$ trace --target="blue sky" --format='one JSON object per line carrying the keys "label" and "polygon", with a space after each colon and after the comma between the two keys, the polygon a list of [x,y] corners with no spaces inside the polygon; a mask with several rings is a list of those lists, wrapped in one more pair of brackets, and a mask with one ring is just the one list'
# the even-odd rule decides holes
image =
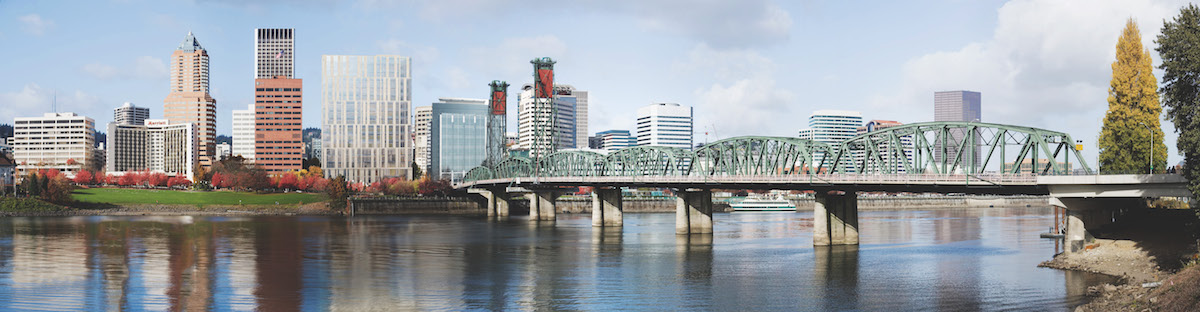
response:
{"label": "blue sky", "polygon": [[[56,93],[59,110],[86,114],[102,125],[111,121],[111,110],[126,101],[150,108],[152,117],[162,117],[162,101],[167,94],[167,57],[190,30],[210,53],[212,92],[218,103],[218,133],[230,134],[231,109],[244,109],[253,99],[253,28],[288,27],[297,29],[296,76],[305,80],[305,127],[320,127],[320,56],[324,54],[394,54],[414,57],[413,106],[428,105],[440,97],[485,97],[490,80],[505,80],[517,87],[532,80],[530,58],[549,56],[556,59],[557,80],[590,92],[590,132],[632,128],[636,108],[655,102],[675,102],[696,107],[696,141],[742,135],[794,136],[814,109],[862,110],[866,119],[889,119],[908,123],[932,120],[933,91],[966,89],[983,92],[983,121],[1033,126],[1068,132],[1088,145],[1084,153],[1094,166],[1096,138],[1104,112],[1116,41],[1127,17],[1139,21],[1146,46],[1151,47],[1164,18],[1173,17],[1184,1],[933,0],[923,1],[771,1],[649,0],[645,1],[453,0],[434,1],[228,0],[163,1],[139,0],[49,1],[0,1],[0,122],[47,112]],[[1174,151],[1174,130],[1164,121],[1172,164],[1182,159]]]}

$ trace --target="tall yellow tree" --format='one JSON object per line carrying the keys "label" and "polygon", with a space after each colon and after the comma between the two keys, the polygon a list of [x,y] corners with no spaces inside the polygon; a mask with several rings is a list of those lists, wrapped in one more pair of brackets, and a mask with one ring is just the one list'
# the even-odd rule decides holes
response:
{"label": "tall yellow tree", "polygon": [[1112,64],[1112,72],[1108,100],[1108,107],[1100,135],[1100,166],[1102,172],[1116,172],[1145,173],[1152,169],[1157,172],[1161,172],[1165,169],[1167,153],[1160,124],[1160,116],[1162,111],[1157,92],[1157,80],[1153,73],[1152,61],[1149,50],[1143,47],[1139,29],[1132,18],[1127,21],[1126,26],[1116,45],[1116,60]]}

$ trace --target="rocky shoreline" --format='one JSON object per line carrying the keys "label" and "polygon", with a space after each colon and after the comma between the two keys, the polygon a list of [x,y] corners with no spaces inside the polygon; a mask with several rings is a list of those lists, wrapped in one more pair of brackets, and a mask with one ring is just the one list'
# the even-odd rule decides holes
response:
{"label": "rocky shoreline", "polygon": [[1096,231],[1097,239],[1086,245],[1084,250],[1074,253],[1063,253],[1038,265],[1042,267],[1098,273],[1116,277],[1120,279],[1117,285],[1107,284],[1088,287],[1087,295],[1094,298],[1089,303],[1076,307],[1074,311],[1200,311],[1200,267],[1197,263],[1197,241],[1189,234],[1188,226],[1197,219],[1187,210],[1150,209],[1149,213],[1142,219]]}

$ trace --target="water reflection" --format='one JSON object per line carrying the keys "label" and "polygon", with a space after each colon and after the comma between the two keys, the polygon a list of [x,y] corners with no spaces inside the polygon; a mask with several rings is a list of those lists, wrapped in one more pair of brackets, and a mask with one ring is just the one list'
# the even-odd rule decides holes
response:
{"label": "water reflection", "polygon": [[1036,238],[1053,220],[1047,208],[918,211],[865,211],[860,214],[861,246],[811,247],[811,213],[716,214],[714,235],[674,235],[674,214],[626,214],[624,227],[593,228],[587,215],[559,215],[558,222],[530,222],[527,217],[493,220],[452,217],[126,217],[0,218],[0,310],[48,309],[69,310],[484,310],[731,310],[794,309],[813,310],[879,309],[917,310],[1058,309],[1081,303],[1086,286],[1110,280],[1096,275],[1035,268],[1036,263],[1053,255],[1053,241]]}

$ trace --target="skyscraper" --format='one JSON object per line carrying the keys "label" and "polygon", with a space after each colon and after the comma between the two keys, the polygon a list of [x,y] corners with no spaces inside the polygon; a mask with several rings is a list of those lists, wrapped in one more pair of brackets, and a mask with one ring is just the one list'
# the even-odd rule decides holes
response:
{"label": "skyscraper", "polygon": [[682,106],[676,103],[656,103],[637,109],[636,135],[637,146],[663,146],[676,147],[691,150],[693,146],[693,108],[689,106]]}
{"label": "skyscraper", "polygon": [[190,123],[195,125],[198,145],[198,162],[206,167],[211,165],[215,151],[216,127],[216,101],[209,93],[209,57],[206,51],[198,42],[193,34],[189,32],[183,41],[173,53],[170,62],[170,92],[164,102],[164,116],[170,124]]}
{"label": "skyscraper", "polygon": [[290,28],[255,29],[255,57],[256,61],[255,74],[255,79],[270,79],[278,77],[293,78],[294,74],[294,30]]}
{"label": "skyscraper", "polygon": [[[829,144],[832,150],[840,149],[840,143],[857,135],[857,129],[863,125],[862,113],[855,111],[833,110],[816,110],[809,116],[809,128],[801,130],[799,134],[800,138]],[[825,161],[826,154],[822,152],[815,152],[814,162],[818,165]],[[844,159],[840,162],[839,167],[846,168],[852,164],[852,159]],[[827,169],[832,164],[826,164]],[[835,155],[828,155],[828,157],[835,157]]]}
{"label": "skyscraper", "polygon": [[[981,92],[960,90],[958,91],[945,91],[935,92],[934,99],[934,121],[954,121],[981,122]],[[965,134],[962,129],[952,129],[951,136],[953,144],[945,147],[946,155],[942,155],[940,147],[934,154],[934,161],[941,163],[944,157],[952,160],[959,153],[957,144],[963,141]],[[979,155],[982,150],[977,144],[973,149],[974,155]],[[980,164],[980,159],[983,155],[976,158],[976,165]]]}
{"label": "skyscraper", "polygon": [[473,168],[482,165],[487,156],[486,146],[487,136],[487,121],[490,117],[486,99],[439,98],[439,102],[432,103],[430,134],[430,176],[439,179],[448,179],[455,183],[461,181],[466,172]]}
{"label": "skyscraper", "polygon": [[232,110],[232,142],[231,155],[240,156],[252,163],[255,157],[255,103],[247,106],[247,110]]}
{"label": "skyscraper", "polygon": [[322,135],[322,161],[325,174],[329,177],[344,175],[349,181],[370,183],[388,177],[411,178],[412,146],[410,113],[411,95],[411,58],[391,55],[362,56],[340,55],[323,55],[322,60],[322,108],[323,112]]}
{"label": "skyscraper", "polygon": [[121,107],[114,109],[114,123],[126,125],[142,125],[144,121],[149,118],[149,108],[138,107],[129,102],[125,102]]}
{"label": "skyscraper", "polygon": [[294,30],[289,28],[255,29],[255,124],[254,155],[255,163],[269,172],[275,173],[302,169],[303,144],[301,135],[302,115],[302,79],[294,79]]}

